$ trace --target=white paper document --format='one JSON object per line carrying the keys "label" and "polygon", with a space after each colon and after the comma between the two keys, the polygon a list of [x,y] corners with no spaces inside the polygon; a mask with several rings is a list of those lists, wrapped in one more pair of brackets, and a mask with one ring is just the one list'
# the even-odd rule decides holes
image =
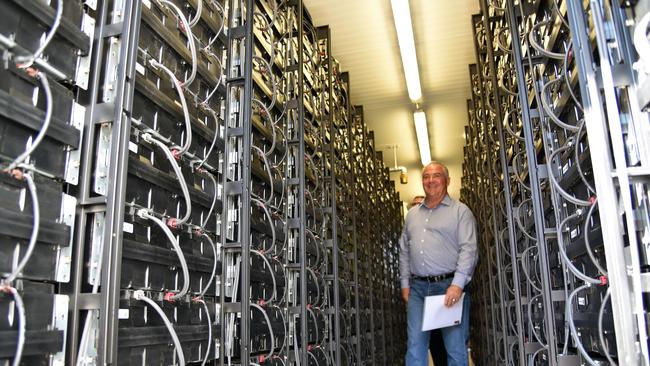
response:
{"label": "white paper document", "polygon": [[445,294],[425,297],[422,326],[422,331],[424,331],[458,325],[460,324],[462,319],[463,301],[465,294],[464,292],[457,303],[449,308],[444,305]]}

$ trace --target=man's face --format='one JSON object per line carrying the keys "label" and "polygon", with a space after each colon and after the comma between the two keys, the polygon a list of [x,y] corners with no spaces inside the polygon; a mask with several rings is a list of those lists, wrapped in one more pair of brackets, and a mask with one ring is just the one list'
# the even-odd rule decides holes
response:
{"label": "man's face", "polygon": [[427,197],[438,198],[444,196],[447,192],[447,187],[449,183],[448,177],[446,175],[443,167],[439,165],[430,165],[425,168],[422,174],[422,178],[423,188],[425,192]]}

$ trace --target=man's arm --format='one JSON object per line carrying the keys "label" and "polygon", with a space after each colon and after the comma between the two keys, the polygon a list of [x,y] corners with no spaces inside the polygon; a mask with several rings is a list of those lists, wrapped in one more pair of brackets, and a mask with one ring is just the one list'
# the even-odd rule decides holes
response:
{"label": "man's arm", "polygon": [[478,259],[476,223],[475,219],[471,211],[465,207],[460,216],[458,224],[459,255],[453,280],[451,284],[457,286],[462,290],[471,279]]}
{"label": "man's arm", "polygon": [[410,273],[410,264],[409,249],[408,237],[406,233],[406,225],[403,230],[399,240],[400,250],[399,264],[400,272],[400,279],[401,291],[402,299],[406,302],[408,302],[409,290],[410,287],[409,282],[411,274]]}

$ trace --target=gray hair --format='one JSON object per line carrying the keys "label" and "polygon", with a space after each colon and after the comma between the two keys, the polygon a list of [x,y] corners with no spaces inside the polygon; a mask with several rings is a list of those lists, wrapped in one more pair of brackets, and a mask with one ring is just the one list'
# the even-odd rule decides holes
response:
{"label": "gray hair", "polygon": [[422,172],[428,167],[434,165],[441,166],[445,172],[446,177],[449,178],[449,171],[446,165],[440,162],[436,161],[432,161],[423,167]]}

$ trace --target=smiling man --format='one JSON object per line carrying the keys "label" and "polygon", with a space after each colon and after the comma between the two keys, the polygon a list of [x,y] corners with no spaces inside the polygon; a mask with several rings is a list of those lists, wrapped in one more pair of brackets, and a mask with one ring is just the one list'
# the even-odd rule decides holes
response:
{"label": "smiling man", "polygon": [[[422,171],[422,183],[426,196],[423,202],[409,211],[400,240],[400,274],[402,299],[408,303],[408,347],[406,357],[406,366],[426,366],[428,362],[427,354],[430,331],[421,332],[424,301],[425,296],[445,294],[445,306],[455,306],[460,299],[466,285],[470,282],[478,257],[476,235],[476,223],[473,215],[466,205],[449,197],[447,190],[450,180],[448,169],[440,162],[430,162]],[[469,326],[469,296],[465,296],[463,316],[461,324],[441,329],[442,335],[447,352],[449,366],[468,366],[466,342]]]}

